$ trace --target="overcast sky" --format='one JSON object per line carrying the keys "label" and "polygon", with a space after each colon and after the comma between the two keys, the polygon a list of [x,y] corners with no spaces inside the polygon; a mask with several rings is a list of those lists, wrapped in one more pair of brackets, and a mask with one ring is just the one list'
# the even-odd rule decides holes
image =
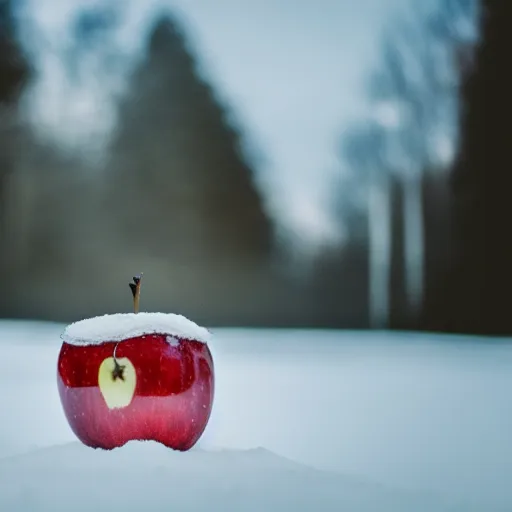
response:
{"label": "overcast sky", "polygon": [[[364,80],[376,59],[379,33],[408,0],[135,0],[115,4],[125,6],[123,22],[111,36],[111,46],[101,45],[83,52],[80,59],[69,57],[75,43],[72,30],[78,13],[89,6],[106,3],[90,0],[23,0],[21,30],[22,40],[37,64],[41,78],[25,100],[26,113],[46,135],[67,148],[96,147],[116,124],[112,100],[124,90],[126,76],[142,55],[143,43],[152,22],[162,10],[171,7],[178,10],[199,56],[203,72],[216,87],[222,99],[228,102],[245,129],[249,144],[254,144],[266,159],[257,169],[270,207],[284,225],[296,231],[305,240],[317,241],[338,235],[341,229],[333,221],[329,209],[330,176],[339,170],[336,149],[341,131],[352,120],[363,114],[365,107]],[[107,47],[124,55],[123,65],[113,69],[107,64]]]}

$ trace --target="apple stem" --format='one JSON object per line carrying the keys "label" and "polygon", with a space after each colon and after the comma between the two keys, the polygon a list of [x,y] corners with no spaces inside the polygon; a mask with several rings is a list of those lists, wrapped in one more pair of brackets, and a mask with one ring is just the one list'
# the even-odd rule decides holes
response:
{"label": "apple stem", "polygon": [[138,276],[134,276],[133,279],[133,283],[129,283],[130,288],[132,292],[133,298],[134,308],[134,312],[136,315],[139,311],[140,291],[142,275],[144,275],[142,273]]}
{"label": "apple stem", "polygon": [[113,381],[115,381],[119,378],[124,381],[124,372],[125,366],[121,366],[118,361],[116,357],[116,353],[119,342],[115,345],[113,353],[114,368],[112,371],[112,377]]}

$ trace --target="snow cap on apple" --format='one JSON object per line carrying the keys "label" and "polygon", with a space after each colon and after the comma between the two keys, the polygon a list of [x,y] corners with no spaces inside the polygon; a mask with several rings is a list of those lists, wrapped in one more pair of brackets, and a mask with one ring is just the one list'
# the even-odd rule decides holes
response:
{"label": "snow cap on apple", "polygon": [[63,342],[58,361],[58,388],[65,415],[72,430],[83,443],[94,448],[113,449],[133,440],[154,440],[176,450],[188,450],[198,441],[207,425],[212,410],[214,391],[214,365],[208,345],[211,335],[209,331],[181,315],[166,313],[139,313],[141,276],[136,276],[130,284],[134,301],[134,313],[111,314],[82,320],[67,326],[62,336]]}

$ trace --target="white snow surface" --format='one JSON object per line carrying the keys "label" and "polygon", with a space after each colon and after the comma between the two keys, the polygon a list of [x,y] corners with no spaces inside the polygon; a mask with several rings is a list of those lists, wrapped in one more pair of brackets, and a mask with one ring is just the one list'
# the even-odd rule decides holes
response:
{"label": "white snow surface", "polygon": [[88,345],[95,345],[111,341],[119,341],[134,337],[153,334],[166,334],[172,336],[168,339],[174,341],[172,337],[195,340],[206,343],[212,338],[209,330],[198,325],[184,316],[176,314],[155,312],[141,312],[139,313],[122,313],[106,315],[84,319],[73,323],[66,327],[61,337],[67,343],[81,346]]}
{"label": "white snow surface", "polygon": [[406,512],[468,512],[476,509],[444,501],[431,493],[401,492],[363,481],[313,469],[293,462],[263,449],[206,451],[198,449],[186,453],[172,452],[154,442],[133,442],[112,453],[91,450],[76,442],[36,451],[26,455],[0,459],[0,503],[5,511],[89,512],[93,510],[155,511],[213,511],[254,512],[279,511],[333,511],[373,511],[378,503],[379,511]]}
{"label": "white snow surface", "polygon": [[87,448],[77,441],[64,418],[56,385],[56,366],[63,326],[58,324],[1,321],[0,332],[0,510],[12,512],[44,512],[107,510],[117,507],[125,511],[230,511],[457,512],[503,512],[512,510],[512,371],[512,341],[411,334],[268,330],[216,329],[213,354],[216,374],[215,404],[209,425],[197,446],[187,453],[174,452],[154,442],[133,442],[109,452]]}

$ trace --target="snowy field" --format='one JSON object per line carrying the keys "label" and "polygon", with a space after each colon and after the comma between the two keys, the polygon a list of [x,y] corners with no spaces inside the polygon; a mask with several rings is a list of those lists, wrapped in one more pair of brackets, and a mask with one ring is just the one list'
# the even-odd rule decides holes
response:
{"label": "snowy field", "polygon": [[63,415],[56,387],[56,362],[61,343],[62,325],[0,321],[0,511],[11,512],[118,510],[129,511],[231,511],[456,512],[512,511],[512,342],[415,335],[304,331],[217,330],[211,346],[216,365],[216,397],[211,421],[200,443],[189,453],[175,453],[155,443],[133,443],[112,452],[88,449],[76,441]]}

